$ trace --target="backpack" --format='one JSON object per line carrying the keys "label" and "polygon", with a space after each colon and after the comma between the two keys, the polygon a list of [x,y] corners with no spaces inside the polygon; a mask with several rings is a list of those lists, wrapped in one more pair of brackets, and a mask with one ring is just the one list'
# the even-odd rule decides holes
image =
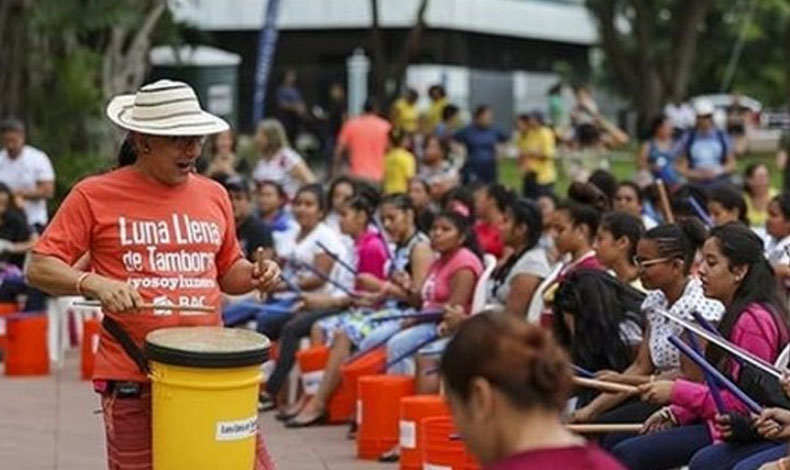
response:
{"label": "backpack", "polygon": [[[696,139],[697,133],[696,129],[692,129],[689,133],[689,137],[685,146],[685,155],[689,165],[689,168],[694,168],[694,162],[691,156],[691,149]],[[725,164],[727,156],[727,151],[726,138],[724,132],[716,127],[714,131],[719,141],[721,148],[721,152],[719,160],[721,165]]]}

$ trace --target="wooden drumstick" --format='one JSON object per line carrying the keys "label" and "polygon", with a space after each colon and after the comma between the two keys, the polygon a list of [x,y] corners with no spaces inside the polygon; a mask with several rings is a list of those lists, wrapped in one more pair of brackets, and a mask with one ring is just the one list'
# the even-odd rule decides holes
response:
{"label": "wooden drumstick", "polygon": [[[165,310],[182,311],[201,312],[212,313],[216,311],[216,308],[209,306],[174,305],[170,304],[159,304],[145,303],[137,306],[137,308],[141,310]],[[85,301],[74,301],[72,305],[83,307],[101,307],[101,302],[97,300],[87,300]]]}
{"label": "wooden drumstick", "polygon": [[583,434],[598,433],[627,432],[640,432],[644,424],[638,423],[629,424],[603,423],[600,424],[566,424],[566,429],[572,432]]}
{"label": "wooden drumstick", "polygon": [[674,223],[674,215],[671,207],[666,188],[664,184],[663,180],[659,179],[655,182],[659,196],[660,202],[662,207],[662,211],[666,219],[667,223]]}
{"label": "wooden drumstick", "polygon": [[596,389],[608,393],[637,393],[638,388],[634,386],[586,378],[575,376],[573,379],[573,383],[579,386]]}

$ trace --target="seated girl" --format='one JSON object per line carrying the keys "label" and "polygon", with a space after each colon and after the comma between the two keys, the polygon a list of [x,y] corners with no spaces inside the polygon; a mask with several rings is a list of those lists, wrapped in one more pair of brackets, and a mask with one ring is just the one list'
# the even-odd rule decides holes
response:
{"label": "seated girl", "polygon": [[[435,323],[414,323],[395,320],[386,321],[376,328],[372,328],[376,315],[368,315],[357,321],[350,321],[334,334],[328,364],[318,391],[295,417],[286,423],[290,427],[303,427],[324,421],[328,400],[340,381],[339,368],[350,353],[353,345],[361,345],[363,350],[386,341],[389,373],[406,373],[404,361],[420,347],[437,338],[437,327]],[[482,263],[476,251],[476,242],[467,218],[455,212],[445,212],[436,217],[431,232],[431,246],[438,256],[431,264],[428,273],[419,290],[422,310],[442,308],[446,305],[459,305],[464,307],[464,316],[468,314],[475,284],[482,271]],[[415,288],[414,280],[404,273],[399,282],[401,288],[408,292]],[[458,318],[445,318],[444,323],[458,323]]]}
{"label": "seated girl", "polygon": [[[639,386],[642,399],[665,407],[655,412],[644,424],[645,435],[624,440],[614,447],[613,452],[630,468],[668,469],[688,464],[690,470],[715,469],[729,470],[739,461],[775,444],[762,440],[742,444],[724,441],[732,437],[734,421],[750,413],[744,404],[728,391],[721,389],[721,396],[727,411],[727,415],[719,415],[707,385],[680,378],[675,380],[658,380]],[[713,229],[702,250],[703,256],[700,274],[705,295],[723,302],[727,309],[719,326],[720,333],[736,346],[772,364],[788,341],[787,313],[777,295],[776,282],[772,269],[764,258],[762,240],[742,223],[733,222]],[[738,383],[744,369],[722,350],[709,345],[706,355],[714,366]]]}

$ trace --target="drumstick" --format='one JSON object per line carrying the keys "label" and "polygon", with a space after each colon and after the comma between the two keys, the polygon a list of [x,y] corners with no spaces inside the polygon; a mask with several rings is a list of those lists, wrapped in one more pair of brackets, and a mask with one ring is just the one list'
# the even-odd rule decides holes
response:
{"label": "drumstick", "polygon": [[666,219],[667,223],[674,223],[674,217],[669,200],[666,189],[663,180],[659,179],[655,183],[658,191],[660,203]]}
{"label": "drumstick", "polygon": [[639,389],[634,386],[586,378],[575,376],[573,379],[573,383],[579,386],[596,389],[608,393],[636,393]]}
{"label": "drumstick", "polygon": [[333,252],[328,248],[320,241],[317,241],[316,244],[320,248],[329,256],[341,266],[355,276],[358,276],[358,271],[340,258],[337,254]]}
{"label": "drumstick", "polygon": [[592,379],[595,377],[595,374],[592,372],[575,364],[571,364],[572,369],[573,369],[575,374],[582,377]]}
{"label": "drumstick", "polygon": [[707,227],[711,227],[714,225],[712,219],[708,213],[699,203],[692,195],[691,197],[686,198],[694,211]]}
{"label": "drumstick", "polygon": [[596,433],[629,432],[640,432],[644,424],[636,423],[630,424],[604,423],[599,424],[565,424],[566,429],[572,432],[583,434]]}
{"label": "drumstick", "polygon": [[[216,308],[209,306],[173,305],[175,304],[160,304],[144,303],[137,306],[137,309],[144,310],[162,310],[185,311],[215,313]],[[85,307],[102,307],[101,302],[97,300],[88,300],[86,301],[74,301],[71,305]]]}
{"label": "drumstick", "polygon": [[760,414],[763,408],[754,400],[739,388],[719,371],[714,367],[704,358],[676,336],[672,334],[668,339],[670,343],[680,350],[684,354],[714,379],[722,386],[735,396],[755,414]]}
{"label": "drumstick", "polygon": [[[703,374],[714,402],[716,409],[719,414],[726,414],[726,406],[723,401],[719,388],[714,378],[705,371]],[[689,332],[688,336],[692,347],[698,354],[702,355],[703,353],[702,349],[696,336],[693,332]]]}
{"label": "drumstick", "polygon": [[783,375],[782,371],[776,368],[771,364],[752,354],[739,348],[727,340],[716,334],[714,334],[696,324],[675,315],[666,310],[658,309],[656,311],[663,316],[682,326],[692,332],[705,339],[710,343],[725,350],[736,358],[749,363],[778,379],[782,379]]}

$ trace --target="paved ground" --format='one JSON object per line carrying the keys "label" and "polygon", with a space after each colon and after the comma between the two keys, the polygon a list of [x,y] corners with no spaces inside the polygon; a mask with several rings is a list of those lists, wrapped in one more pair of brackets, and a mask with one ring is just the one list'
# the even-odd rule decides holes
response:
{"label": "paved ground", "polygon": [[[101,470],[105,468],[102,425],[100,415],[94,413],[98,408],[98,400],[91,390],[88,383],[78,380],[78,361],[73,355],[68,357],[62,370],[44,378],[12,379],[0,375],[0,468],[26,470]],[[261,417],[260,424],[265,433],[272,454],[281,470],[395,470],[397,464],[381,464],[356,460],[354,456],[355,448],[352,442],[345,439],[345,427],[331,426],[287,431],[267,413]]]}

